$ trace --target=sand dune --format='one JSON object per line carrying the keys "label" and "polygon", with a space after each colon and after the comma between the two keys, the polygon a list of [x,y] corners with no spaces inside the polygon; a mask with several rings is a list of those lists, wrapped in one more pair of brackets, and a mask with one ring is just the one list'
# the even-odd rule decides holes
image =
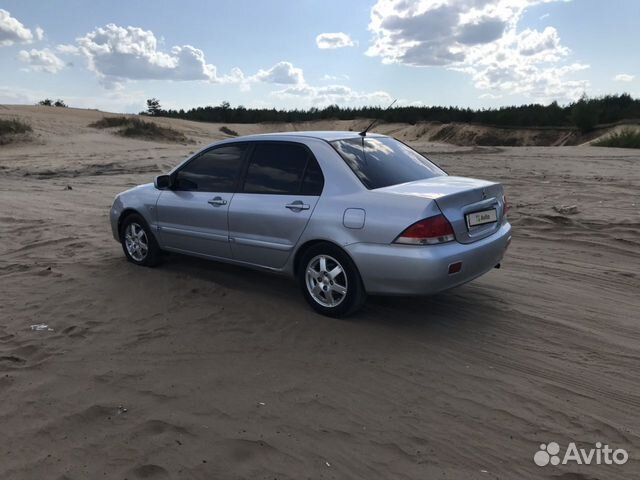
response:
{"label": "sand dune", "polygon": [[[515,237],[503,267],[464,287],[426,299],[371,298],[363,312],[351,320],[331,320],[312,313],[290,280],[172,254],[157,270],[128,265],[110,234],[107,215],[114,194],[168,169],[200,145],[224,137],[218,125],[161,119],[157,121],[182,130],[196,143],[181,145],[127,139],[86,126],[104,115],[100,112],[33,107],[4,107],[0,117],[23,117],[35,127],[32,141],[0,146],[0,282],[2,295],[0,329],[0,479],[214,479],[364,479],[497,478],[628,479],[640,476],[640,385],[637,378],[640,361],[640,158],[638,152],[590,147],[517,148],[457,147],[412,139],[412,144],[452,174],[494,179],[505,183]],[[629,450],[631,459],[625,466],[536,466],[532,459],[541,442],[593,444],[598,441]],[[294,127],[235,125],[240,134]],[[346,128],[338,121],[313,128]],[[29,328],[44,323],[53,331]]]}

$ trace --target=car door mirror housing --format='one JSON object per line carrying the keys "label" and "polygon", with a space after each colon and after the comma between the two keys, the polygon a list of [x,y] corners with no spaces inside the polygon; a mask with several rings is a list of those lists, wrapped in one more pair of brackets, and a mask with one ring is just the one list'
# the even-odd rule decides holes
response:
{"label": "car door mirror housing", "polygon": [[162,190],[166,190],[171,189],[173,183],[172,178],[170,175],[160,175],[155,178],[154,184],[157,189]]}

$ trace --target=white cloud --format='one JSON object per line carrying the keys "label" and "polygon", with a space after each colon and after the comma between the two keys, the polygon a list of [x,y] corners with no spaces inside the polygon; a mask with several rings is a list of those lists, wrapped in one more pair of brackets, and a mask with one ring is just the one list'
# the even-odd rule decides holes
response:
{"label": "white cloud", "polygon": [[[203,51],[190,45],[175,46],[168,52],[158,50],[158,42],[153,32],[135,27],[121,27],[112,23],[88,33],[77,40],[78,51],[87,58],[90,69],[103,79],[106,86],[112,86],[126,80],[174,80],[178,81],[201,80],[217,83],[236,82],[243,75],[235,69],[230,76],[218,76],[215,65],[207,63]],[[57,50],[73,54],[73,49],[69,46],[60,45]]]}
{"label": "white cloud", "polygon": [[296,100],[296,104],[302,104],[306,106],[315,106],[320,107],[334,104],[365,105],[388,105],[394,98],[388,93],[384,91],[364,92],[355,91],[349,87],[342,85],[333,85],[318,87],[307,85],[298,85],[279,90],[271,94],[281,99],[292,99]]}
{"label": "white cloud", "polygon": [[18,59],[28,64],[28,70],[47,72],[50,73],[56,73],[64,68],[65,64],[54,52],[47,48],[40,50],[33,49],[29,51],[23,50],[19,52]]}
{"label": "white cloud", "polygon": [[333,75],[326,74],[321,77],[321,81],[337,81],[350,80],[349,74],[348,76],[347,74]]}
{"label": "white cloud", "polygon": [[79,54],[80,50],[77,46],[73,45],[65,44],[61,44],[56,46],[56,51],[63,54]]}
{"label": "white cloud", "polygon": [[631,82],[636,77],[633,75],[622,73],[614,76],[613,78],[615,81],[626,82]]}
{"label": "white cloud", "polygon": [[533,56],[541,54],[546,55],[545,61],[556,61],[569,53],[569,49],[565,47],[561,46],[559,36],[557,30],[552,27],[547,27],[541,32],[536,30],[526,29],[518,35],[517,42],[517,48],[520,54],[526,56]]}
{"label": "white cloud", "polygon": [[304,84],[304,78],[302,69],[295,67],[289,62],[285,61],[281,61],[267,70],[259,70],[258,73],[253,76],[251,80],[268,83],[283,84],[295,84],[299,85]]}
{"label": "white cloud", "polygon": [[334,49],[354,46],[355,44],[349,35],[340,31],[335,33],[323,33],[319,34],[316,38],[316,43],[318,48],[323,49]]}
{"label": "white cloud", "polygon": [[504,98],[502,97],[504,96],[495,94],[489,93],[484,93],[480,95],[479,98],[484,99],[489,99],[494,100]]}
{"label": "white cloud", "polygon": [[34,32],[35,38],[39,41],[43,40],[44,38],[44,31],[41,27],[37,26],[34,30]]}
{"label": "white cloud", "polygon": [[[15,43],[31,43],[34,39],[34,35],[29,28],[27,28],[7,11],[3,9],[0,9],[0,46],[9,46]],[[41,29],[37,28],[36,31],[36,36],[41,38],[43,33]]]}
{"label": "white cloud", "polygon": [[303,71],[289,62],[282,61],[265,70],[261,69],[254,75],[248,77],[238,68],[232,68],[229,74],[219,75],[216,66],[207,62],[203,51],[191,45],[175,46],[166,52],[158,48],[158,41],[153,32],[136,27],[122,27],[111,23],[77,39],[76,45],[57,45],[56,50],[62,54],[80,54],[87,58],[89,69],[98,75],[107,88],[120,88],[122,83],[128,80],[147,80],[200,81],[225,84],[238,84],[242,90],[248,90],[251,83],[259,82],[288,85],[304,85]]}
{"label": "white cloud", "polygon": [[477,88],[496,95],[523,94],[539,101],[560,100],[571,100],[579,97],[589,84],[586,80],[574,80],[571,76],[589,66],[577,63],[565,64],[564,60],[571,51],[561,44],[556,28],[547,27],[542,31],[532,29],[518,30],[517,26],[525,10],[532,5],[560,0],[379,0],[372,8],[369,29],[375,36],[366,54],[370,56],[379,56],[384,63],[397,63],[419,67],[440,66],[470,74]]}
{"label": "white cloud", "polygon": [[[246,83],[258,81],[285,85],[285,88],[271,92],[271,95],[281,100],[289,101],[297,107],[320,107],[334,104],[347,105],[387,105],[394,99],[391,95],[384,91],[363,92],[354,90],[348,86],[337,84],[321,86],[315,86],[307,84],[304,78],[302,69],[295,67],[289,62],[283,61],[266,70],[261,70],[256,74],[246,79]],[[342,80],[349,79],[348,75],[333,76],[324,75],[321,80]]]}

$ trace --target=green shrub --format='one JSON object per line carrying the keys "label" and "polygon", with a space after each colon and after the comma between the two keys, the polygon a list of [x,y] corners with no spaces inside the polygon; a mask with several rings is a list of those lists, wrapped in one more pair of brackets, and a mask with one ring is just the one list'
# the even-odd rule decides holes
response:
{"label": "green shrub", "polygon": [[50,106],[61,107],[65,108],[68,107],[64,101],[60,99],[54,100],[47,98],[43,100],[42,100],[37,103],[37,105],[44,106]]}
{"label": "green shrub", "polygon": [[631,128],[626,128],[621,131],[614,133],[593,143],[594,146],[627,148],[640,148],[640,130]]}
{"label": "green shrub", "polygon": [[18,119],[10,119],[6,120],[4,119],[0,119],[0,135],[20,134],[30,132],[32,131],[32,127],[28,124]]}

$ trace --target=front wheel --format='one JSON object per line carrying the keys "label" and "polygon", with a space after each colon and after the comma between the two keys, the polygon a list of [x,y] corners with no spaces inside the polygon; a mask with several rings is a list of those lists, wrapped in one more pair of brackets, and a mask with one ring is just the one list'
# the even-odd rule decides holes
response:
{"label": "front wheel", "polygon": [[356,267],[348,256],[337,247],[327,244],[321,244],[310,248],[304,255],[300,264],[299,280],[306,300],[314,310],[324,315],[334,317],[346,316],[358,310],[363,304],[366,298],[366,294]]}
{"label": "front wheel", "polygon": [[120,230],[120,234],[121,242],[125,256],[131,262],[143,266],[155,266],[159,264],[161,260],[161,251],[156,241],[145,220],[139,214],[131,214],[126,217],[122,223]]}

